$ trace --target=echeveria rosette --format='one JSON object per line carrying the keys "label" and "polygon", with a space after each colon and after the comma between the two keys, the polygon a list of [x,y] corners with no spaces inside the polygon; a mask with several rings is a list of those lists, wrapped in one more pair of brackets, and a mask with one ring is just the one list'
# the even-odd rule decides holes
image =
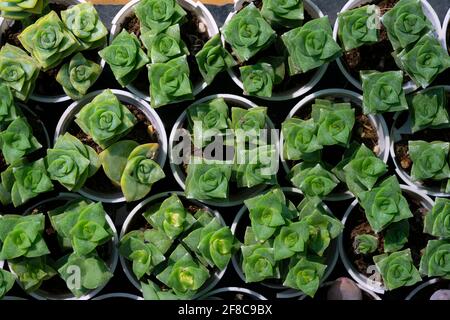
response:
{"label": "echeveria rosette", "polygon": [[236,62],[232,56],[223,46],[219,34],[217,34],[210,39],[205,43],[203,47],[195,56],[199,70],[203,78],[207,84],[211,84],[216,76],[220,73],[226,70],[235,66]]}
{"label": "echeveria rosette", "polygon": [[411,170],[411,179],[414,181],[420,181],[429,179],[436,180],[442,180],[450,178],[450,171],[448,159],[450,148],[450,143],[437,141],[429,142],[419,140],[417,141],[408,141],[408,152],[413,164]]}
{"label": "echeveria rosette", "polygon": [[425,15],[422,9],[422,4],[420,0],[401,0],[390,10],[385,13],[382,18],[382,22],[386,29],[390,41],[394,49],[397,50],[408,46],[418,41],[422,35],[433,29],[433,27],[431,23]]}
{"label": "echeveria rosette", "polygon": [[135,8],[135,13],[140,22],[141,32],[144,33],[150,30],[157,32],[161,32],[171,26],[183,23],[185,20],[186,13],[182,7],[178,4],[176,0],[144,0],[139,2],[138,2]]}
{"label": "echeveria rosette", "polygon": [[319,67],[338,58],[342,54],[342,50],[332,37],[332,29],[328,17],[317,18],[306,23],[302,26],[291,30],[283,34],[281,37],[287,49],[288,53],[289,73],[293,75],[306,72]]}
{"label": "echeveria rosette", "polygon": [[339,26],[338,33],[339,38],[346,52],[356,48],[378,42],[379,38],[379,21],[381,13],[379,7],[375,5],[367,5],[365,6],[338,13]]}
{"label": "echeveria rosette", "polygon": [[445,279],[450,279],[450,242],[447,240],[429,240],[428,243],[420,262],[420,266],[419,270],[421,274],[427,275],[429,277],[441,277]]}
{"label": "echeveria rosette", "polygon": [[58,273],[50,266],[45,255],[40,257],[30,258],[22,258],[13,260],[8,262],[9,267],[16,275],[23,289],[27,292],[32,292],[37,290],[41,286],[43,282],[50,279]]}
{"label": "echeveria rosette", "polygon": [[329,104],[331,105],[321,104],[316,102],[313,106],[312,116],[318,127],[317,132],[317,142],[321,145],[326,146],[339,144],[338,145],[346,146],[349,144],[355,122],[355,111],[349,103]]}
{"label": "echeveria rosette", "polygon": [[[58,264],[63,264],[58,270],[59,275],[66,283],[68,288],[74,296],[78,298],[106,284],[113,276],[113,275],[106,264],[96,253],[85,256],[81,256],[74,253],[61,259]],[[78,282],[73,283],[73,269],[79,270],[80,277]]]}
{"label": "echeveria rosette", "polygon": [[243,66],[239,68],[244,89],[244,94],[246,95],[264,97],[271,97],[272,95],[273,86],[275,81],[275,75],[274,70],[271,64],[267,63],[255,63],[257,64]]}
{"label": "echeveria rosette", "polygon": [[126,165],[123,171],[120,182],[121,189],[125,197],[127,202],[139,200],[145,197],[151,190],[153,184],[158,181],[164,178],[165,174],[159,164],[152,159],[156,158],[159,145],[154,143],[137,146],[130,154]]}
{"label": "echeveria rosette", "polygon": [[152,107],[157,108],[169,104],[186,100],[191,100],[194,98],[193,93],[193,86],[190,79],[190,72],[187,60],[187,55],[182,56],[163,63],[156,63],[148,65],[148,76],[151,84],[150,88],[150,92]]}
{"label": "echeveria rosette", "polygon": [[5,85],[0,83],[0,132],[6,129],[9,124],[20,116],[20,114],[15,104],[13,95],[11,89]]}
{"label": "echeveria rosette", "polygon": [[413,96],[409,104],[411,111],[412,131],[413,133],[428,128],[434,129],[445,128],[450,125],[450,119],[448,111],[447,99],[445,89],[441,87],[442,88],[431,88],[418,93]]}
{"label": "echeveria rosette", "polygon": [[245,278],[245,283],[260,282],[266,279],[280,278],[280,273],[277,264],[275,260],[275,254],[274,249],[266,242],[249,245],[243,246],[242,245],[241,250],[243,258],[242,263],[242,267]]}
{"label": "echeveria rosette", "polygon": [[43,238],[43,235],[45,223],[45,216],[42,214],[36,214],[34,215],[23,216],[13,215],[7,215],[0,217],[0,239],[1,245],[0,260],[10,260],[21,257],[31,258],[43,256],[49,254],[50,252]]}
{"label": "echeveria rosette", "polygon": [[366,217],[373,230],[378,233],[384,229],[390,224],[410,218],[413,216],[409,207],[408,202],[403,195],[397,179],[395,176],[391,176],[383,181],[376,187],[369,191],[362,192],[358,194],[359,202],[364,209]]}
{"label": "echeveria rosette", "polygon": [[264,0],[262,5],[261,12],[262,16],[274,27],[288,28],[292,28],[297,27],[301,25],[304,18],[304,7],[303,0]]}
{"label": "echeveria rosette", "polygon": [[388,71],[384,72],[372,71],[362,71],[361,74],[363,93],[363,110],[365,114],[379,114],[387,112],[393,112],[406,110],[408,109],[408,105],[403,87],[403,71]]}
{"label": "echeveria rosette", "polygon": [[5,270],[0,269],[0,300],[11,290],[15,282],[15,278],[13,274]]}
{"label": "echeveria rosette", "polygon": [[280,261],[291,257],[298,253],[302,253],[306,251],[307,247],[307,242],[309,238],[309,227],[307,223],[299,221],[301,222],[292,222],[285,226],[281,227],[280,231],[274,240],[273,245],[275,256],[275,261]]}
{"label": "echeveria rosette", "polygon": [[283,285],[295,289],[300,290],[304,293],[313,298],[319,287],[325,272],[327,266],[321,263],[312,260],[307,257],[301,257],[295,265],[290,268]]}
{"label": "echeveria rosette", "polygon": [[16,98],[22,101],[27,101],[29,96],[34,90],[36,80],[39,74],[40,67],[35,59],[31,57],[23,50],[15,46],[6,43],[0,50],[0,84],[4,85],[9,87]]}
{"label": "echeveria rosette", "polygon": [[401,251],[375,256],[373,258],[377,268],[381,275],[384,285],[388,290],[392,290],[406,286],[411,286],[422,280],[418,271],[413,262],[410,249],[406,249]]}
{"label": "echeveria rosette", "polygon": [[427,34],[420,39],[411,49],[405,49],[397,55],[397,63],[411,78],[416,84],[425,88],[429,86],[436,78],[440,74],[450,67],[450,58],[448,54],[437,39],[432,34]]}
{"label": "echeveria rosette", "polygon": [[408,220],[404,220],[397,222],[393,223],[386,228],[384,234],[384,253],[395,252],[401,250],[406,244],[408,242],[410,226]]}
{"label": "echeveria rosette", "polygon": [[80,44],[73,34],[67,29],[55,11],[51,11],[50,13],[40,18],[35,22],[23,30],[18,37],[19,40],[25,49],[36,59],[44,71],[58,66],[64,59],[80,49]]}
{"label": "echeveria rosette", "polygon": [[84,96],[92,85],[96,82],[102,71],[102,69],[100,65],[92,61],[86,59],[81,53],[76,53],[67,64],[62,65],[56,77],[56,81],[61,84],[65,93],[74,100],[79,100]]}
{"label": "echeveria rosette", "polygon": [[304,162],[299,164],[298,164],[292,168],[290,173],[291,181],[295,186],[302,190],[305,195],[313,197],[316,196],[320,197],[324,197],[331,193],[337,185],[338,185],[339,181],[336,176],[326,169],[320,164],[315,165],[311,163]]}
{"label": "echeveria rosette", "polygon": [[85,133],[91,137],[100,147],[105,148],[118,140],[129,132],[133,127],[137,121],[135,117],[119,100],[113,93],[111,90],[107,89],[98,95],[89,103],[83,106],[79,113],[76,116],[75,121],[83,131]]}
{"label": "echeveria rosette", "polygon": [[[114,143],[104,150],[98,155],[103,170],[106,175],[115,185],[120,186],[120,181],[123,173],[128,161],[128,158],[133,150],[139,146],[139,143],[133,140],[122,140]],[[157,147],[155,151],[157,151]]]}
{"label": "echeveria rosette", "polygon": [[231,20],[222,28],[222,34],[225,40],[231,47],[237,58],[242,62],[247,61],[252,57],[262,50],[268,47],[276,37],[275,31],[271,28],[270,24],[265,21],[260,12],[253,3],[250,3],[231,18]]}
{"label": "echeveria rosette", "polygon": [[128,33],[126,30],[122,30],[113,40],[110,45],[99,51],[100,57],[105,60],[110,67],[116,79],[123,88],[135,80],[141,70],[150,60],[142,49],[138,38],[133,34]]}
{"label": "echeveria rosette", "polygon": [[0,16],[6,19],[17,20],[21,20],[26,19],[33,15],[33,14],[38,15],[42,14],[43,10],[45,6],[46,2],[45,0],[2,0],[0,3]]}
{"label": "echeveria rosette", "polygon": [[89,3],[80,3],[65,10],[61,11],[60,15],[63,22],[67,28],[69,30],[73,33],[79,42],[83,50],[98,48],[106,44],[108,31],[107,29],[99,17],[98,13],[93,4]]}
{"label": "echeveria rosette", "polygon": [[204,159],[193,158],[188,165],[187,170],[186,184],[185,193],[188,198],[203,200],[214,199],[225,199],[228,197],[229,189],[229,183],[232,171],[232,165],[223,162],[215,161],[208,161]]}
{"label": "echeveria rosette", "polygon": [[450,239],[450,200],[442,198],[436,198],[435,203],[431,211],[425,215],[424,224],[424,232],[433,236],[446,239]]}
{"label": "echeveria rosette", "polygon": [[189,51],[185,43],[181,38],[180,31],[180,25],[176,24],[167,28],[167,29],[158,33],[152,30],[150,30],[144,33],[140,37],[143,43],[147,50],[147,54],[150,59],[152,63],[161,63],[166,62],[174,58],[184,55],[189,55]]}
{"label": "echeveria rosette", "polygon": [[377,237],[373,235],[369,234],[361,234],[356,236],[353,243],[353,247],[356,254],[360,254],[365,255],[375,252],[377,250],[379,242]]}
{"label": "echeveria rosette", "polygon": [[238,148],[245,149],[245,143],[248,141],[251,147],[255,146],[259,144],[264,144],[265,142],[261,137],[261,130],[266,129],[268,126],[267,107],[255,107],[248,109],[236,107],[232,107],[231,112],[231,126],[234,131],[235,139]]}
{"label": "echeveria rosette", "polygon": [[306,160],[320,156],[319,151],[324,147],[318,142],[317,135],[318,126],[313,119],[304,120],[297,118],[290,118],[282,123],[282,131],[284,140],[283,143],[283,157],[288,160]]}
{"label": "echeveria rosette", "polygon": [[0,133],[0,149],[7,164],[11,164],[25,156],[41,148],[42,146],[37,139],[33,136],[33,132],[31,127],[25,118],[20,117],[11,122],[6,129]]}

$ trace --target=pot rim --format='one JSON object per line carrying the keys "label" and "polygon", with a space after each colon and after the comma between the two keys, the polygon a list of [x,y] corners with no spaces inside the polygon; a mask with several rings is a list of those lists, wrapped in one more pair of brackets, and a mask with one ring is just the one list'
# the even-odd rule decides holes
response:
{"label": "pot rim", "polygon": [[[376,293],[364,287],[358,283],[355,282],[355,283],[358,288],[366,293],[374,299],[372,300],[382,300],[380,296]],[[321,288],[330,286],[331,285],[335,282],[335,280],[333,281],[329,281],[325,283],[322,284]],[[305,295],[303,295],[299,297],[299,300],[304,300],[308,297]]]}
{"label": "pot rim", "polygon": [[[326,89],[315,92],[305,97],[297,103],[289,113],[285,120],[292,118],[303,106],[315,99],[330,95],[347,97],[353,100],[353,102],[358,101],[359,105],[362,106],[362,95],[353,91],[336,88],[329,89]],[[390,144],[390,138],[387,125],[382,115],[367,115],[367,116],[377,130],[380,153],[379,158],[381,158],[385,164],[387,162],[389,157],[389,153],[388,149]],[[324,198],[325,201],[340,201],[352,199],[354,196],[348,189],[346,192],[332,193]],[[282,131],[280,129],[280,140],[279,144],[280,152],[280,161],[286,174],[288,175],[291,169],[289,167],[286,160],[284,158],[283,151],[284,139]]]}
{"label": "pot rim", "polygon": [[[182,191],[167,191],[149,197],[137,204],[128,215],[123,224],[119,235],[119,239],[122,239],[126,234],[133,230],[128,230],[129,225],[137,214],[151,203],[163,198],[167,198],[172,195],[176,195],[203,208],[205,208],[217,218],[223,226],[227,226],[221,214],[217,210],[210,208],[204,204],[194,199],[187,199]],[[208,280],[204,285],[204,288],[198,291],[191,299],[194,300],[212,290],[222,278],[228,267],[228,266],[221,270],[214,268],[215,272],[211,274]],[[130,272],[128,261],[123,256],[119,254],[120,263],[125,274],[130,283],[138,290],[142,291],[139,281],[138,281],[131,270]]]}
{"label": "pot rim", "polygon": [[[134,106],[140,109],[150,121],[158,134],[159,150],[156,162],[163,168],[166,161],[167,153],[167,137],[163,122],[155,110],[144,100],[129,92],[117,89],[110,89],[112,92],[122,103],[127,100],[132,101]],[[67,128],[73,120],[76,113],[88,103],[92,101],[93,98],[104,91],[105,89],[89,93],[80,100],[73,102],[65,111],[59,120],[55,130],[54,141],[61,135],[67,132]],[[90,199],[105,203],[118,203],[125,202],[126,200],[122,192],[117,192],[112,194],[102,193],[84,187],[77,192]]]}
{"label": "pot rim", "polygon": [[127,293],[117,292],[119,293],[110,293],[95,297],[91,300],[105,300],[113,298],[124,298],[132,300],[145,300],[141,297],[133,294]]}
{"label": "pot rim", "polygon": [[450,9],[449,9],[444,19],[443,24],[441,30],[441,41],[444,47],[448,50],[447,36],[447,33],[450,22]]}
{"label": "pot rim", "polygon": [[[185,190],[185,184],[186,176],[181,168],[181,166],[176,164],[172,161],[173,157],[172,151],[177,129],[182,129],[187,116],[187,110],[191,107],[212,100],[219,98],[222,98],[226,101],[231,101],[238,104],[240,107],[248,109],[258,107],[258,105],[254,103],[247,98],[232,94],[214,94],[202,98],[189,105],[180,115],[172,128],[169,139],[169,150],[168,150],[170,165],[173,176],[181,188]],[[262,185],[251,188],[239,188],[244,189],[250,194],[243,194],[242,199],[238,196],[236,200],[229,201],[229,196],[227,199],[207,200],[197,200],[208,205],[219,207],[230,207],[242,204],[245,199],[256,195],[267,189],[270,186],[266,185]],[[267,126],[272,130],[276,129],[271,119],[267,115]],[[279,143],[277,138],[273,143],[277,152],[279,152]],[[254,191],[250,190],[254,189]]]}
{"label": "pot rim", "polygon": [[199,298],[199,300],[203,300],[206,298],[211,297],[217,294],[224,293],[232,292],[241,293],[251,296],[256,300],[268,300],[266,297],[252,290],[246,288],[238,287],[223,287],[211,291],[205,295]]}
{"label": "pot rim", "polygon": [[421,284],[415,288],[406,296],[405,300],[412,300],[420,291],[429,286],[444,281],[444,279],[440,278],[433,278]]}
{"label": "pot rim", "polygon": [[[344,232],[339,236],[338,241],[339,255],[342,261],[347,272],[351,277],[354,281],[366,289],[374,292],[380,294],[384,294],[387,290],[382,283],[369,279],[368,277],[362,274],[354,267],[347,254],[344,245],[344,241],[345,225],[350,215],[358,204],[358,200],[356,198],[349,206],[344,215],[341,221],[344,225]],[[400,184],[402,192],[406,192],[411,194],[415,196],[420,199],[422,204],[426,209],[431,210],[435,202],[427,195],[419,190],[410,186]]]}
{"label": "pot rim", "polygon": [[[311,77],[309,82],[300,87],[296,87],[292,89],[285,92],[274,92],[271,97],[260,97],[248,96],[261,99],[268,101],[285,101],[294,99],[299,97],[305,94],[313,89],[322,78],[328,69],[329,63],[327,63],[315,69],[316,71]],[[310,0],[303,0],[305,8],[305,10],[310,11],[319,18],[324,16],[324,15],[320,8],[316,5]],[[234,0],[234,9],[227,17],[224,23],[224,27],[237,12],[237,11],[241,9],[244,3],[249,2],[253,2],[253,0],[249,1],[243,0]],[[233,68],[228,68],[227,71],[229,75],[233,81],[239,88],[243,90],[243,83],[241,80],[239,75],[235,72]],[[223,45],[226,42],[222,34],[221,36]]]}

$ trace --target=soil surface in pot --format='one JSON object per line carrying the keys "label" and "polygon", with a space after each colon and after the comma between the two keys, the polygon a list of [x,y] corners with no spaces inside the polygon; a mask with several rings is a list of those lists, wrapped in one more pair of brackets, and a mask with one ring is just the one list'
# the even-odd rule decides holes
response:
{"label": "soil surface in pot", "polygon": [[[183,40],[188,48],[190,53],[187,58],[190,71],[190,78],[193,86],[203,81],[203,80],[196,61],[195,56],[203,47],[205,43],[209,40],[208,30],[206,24],[201,21],[195,13],[185,9],[187,14],[186,17],[187,21],[180,28],[182,41]],[[134,33],[139,39],[141,33],[139,20],[135,14],[131,13],[128,17],[125,18],[121,27],[131,33]],[[147,68],[143,68],[139,73],[137,79],[131,83],[141,92],[148,94],[150,85]],[[146,48],[142,45],[142,49],[146,52]]]}
{"label": "soil surface in pot", "polygon": [[[132,130],[124,137],[119,140],[134,140],[140,144],[153,143],[159,143],[158,134],[155,130],[151,122],[139,108],[133,105],[127,104],[129,105],[125,105],[134,115],[136,117],[137,121]],[[103,193],[111,193],[120,192],[120,186],[117,186],[111,182],[111,180],[107,177],[102,168],[100,168],[95,175],[87,180],[85,186],[93,190]],[[92,137],[83,132],[79,126],[73,121],[72,121],[67,131],[79,139],[83,143],[93,148],[97,153],[101,153],[103,150],[100,146],[93,141]],[[156,160],[157,154],[155,158]]]}
{"label": "soil surface in pot", "polygon": [[441,289],[448,290],[450,289],[450,282],[447,280],[442,280],[438,282],[427,286],[421,290],[416,294],[414,296],[411,300],[425,301],[430,299],[434,292]]}

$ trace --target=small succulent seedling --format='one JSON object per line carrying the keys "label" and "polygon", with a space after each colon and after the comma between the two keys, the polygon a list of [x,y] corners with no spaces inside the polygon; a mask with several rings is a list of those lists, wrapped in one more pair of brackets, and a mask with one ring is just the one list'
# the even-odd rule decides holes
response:
{"label": "small succulent seedling", "polygon": [[5,270],[0,269],[0,300],[11,290],[14,284],[15,280],[15,278],[13,274]]}
{"label": "small succulent seedling", "polygon": [[245,277],[245,283],[260,282],[266,279],[271,279],[280,277],[278,268],[276,267],[276,263],[274,255],[274,249],[266,242],[262,243],[257,243],[255,244],[242,246],[241,249],[243,258],[242,263],[242,267]]}
{"label": "small succulent seedling", "polygon": [[55,276],[57,273],[50,264],[46,256],[39,256],[41,257],[27,258],[22,258],[13,260],[8,263],[10,270],[15,273],[23,289],[27,292],[32,292],[38,290],[44,281],[48,280]]}
{"label": "small succulent seedling", "polygon": [[142,34],[150,30],[157,32],[163,31],[169,27],[178,24],[182,24],[186,19],[186,13],[182,7],[174,0],[143,0],[138,3],[135,8],[135,13],[139,20]]}
{"label": "small succulent seedling", "polygon": [[264,0],[261,10],[262,15],[273,27],[278,28],[280,27],[289,28],[297,27],[301,25],[304,18],[304,7],[303,0]]}
{"label": "small succulent seedling", "polygon": [[420,270],[421,274],[426,275],[430,277],[441,277],[446,279],[450,279],[450,242],[447,240],[429,240],[428,243],[420,262]]}
{"label": "small succulent seedling", "polygon": [[305,120],[294,118],[290,118],[283,122],[282,127],[282,131],[284,140],[283,149],[283,155],[286,160],[309,160],[320,157],[320,151],[323,147],[318,141],[317,134],[318,127],[313,119]]}
{"label": "small succulent seedling", "polygon": [[411,110],[412,130],[413,133],[428,128],[434,129],[447,128],[450,124],[450,119],[448,111],[447,97],[444,88],[431,88],[415,94],[410,101],[409,105]]}
{"label": "small succulent seedling", "polygon": [[430,179],[435,180],[443,180],[450,177],[450,170],[448,161],[448,157],[450,148],[450,143],[437,141],[433,142],[427,142],[419,140],[417,141],[409,141],[408,145],[409,155],[413,163],[411,170],[411,179],[414,181]]}
{"label": "small succulent seedling", "polygon": [[283,285],[296,289],[300,290],[307,295],[313,298],[318,289],[325,272],[327,265],[311,260],[306,257],[301,257],[295,265],[290,268]]}
{"label": "small succulent seedling", "polygon": [[318,164],[306,162],[302,162],[293,167],[290,174],[291,182],[302,191],[305,195],[315,197],[313,196],[324,197],[331,193],[335,188],[338,185],[339,181],[336,176],[326,169],[319,163]]}
{"label": "small succulent seedling", "polygon": [[258,63],[256,64],[243,66],[239,68],[243,84],[244,90],[244,94],[253,96],[268,97],[272,96],[273,87],[275,80],[275,73],[273,68],[271,64],[267,63]]}
{"label": "small succulent seedling", "polygon": [[365,255],[375,252],[377,250],[379,242],[377,237],[373,235],[369,234],[361,234],[356,236],[353,243],[353,247],[356,254],[360,254]]}
{"label": "small succulent seedling", "polygon": [[231,112],[231,126],[234,131],[235,135],[235,141],[238,148],[242,147],[244,150],[244,144],[247,142],[252,145],[264,144],[260,138],[261,134],[261,130],[266,129],[268,125],[267,107],[255,107],[248,109],[236,107],[232,107]]}
{"label": "small succulent seedling", "polygon": [[424,232],[433,236],[446,239],[450,239],[450,200],[443,198],[436,198],[435,203],[431,211],[425,215],[424,224]]}

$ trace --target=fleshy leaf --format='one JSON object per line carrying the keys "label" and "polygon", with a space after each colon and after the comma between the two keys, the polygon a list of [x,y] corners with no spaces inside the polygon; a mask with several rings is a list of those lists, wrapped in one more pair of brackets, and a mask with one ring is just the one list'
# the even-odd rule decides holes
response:
{"label": "fleshy leaf", "polygon": [[354,240],[353,247],[356,254],[361,254],[366,255],[372,253],[376,251],[378,247],[378,239],[376,236],[369,234],[360,234],[362,235],[357,235]]}
{"label": "fleshy leaf", "polygon": [[32,292],[38,290],[44,281],[51,279],[52,277],[56,275],[56,271],[48,264],[45,255],[40,257],[32,258],[24,258],[13,260],[9,262],[9,266],[16,275],[21,285],[26,292]]}
{"label": "fleshy leaf", "polygon": [[319,156],[318,151],[324,147],[318,142],[317,135],[318,126],[313,119],[303,120],[296,118],[291,118],[283,122],[282,127],[283,136],[284,140],[283,147],[284,158],[290,160],[307,160]]}
{"label": "fleshy leaf", "polygon": [[162,31],[178,23],[182,24],[185,20],[186,13],[182,7],[174,0],[143,0],[138,3],[135,8],[135,12],[140,22],[140,27],[144,34],[147,30],[152,30],[156,32]]}
{"label": "fleshy leaf", "polygon": [[301,25],[304,18],[304,7],[303,0],[264,0],[262,5],[261,12],[262,16],[274,27],[289,28],[297,27]]}
{"label": "fleshy leaf", "polygon": [[443,198],[436,198],[435,203],[431,211],[425,215],[424,224],[424,232],[433,236],[446,239],[450,239],[450,200]]}
{"label": "fleshy leaf", "polygon": [[427,128],[436,129],[450,126],[450,119],[448,111],[447,97],[444,88],[430,88],[414,95],[409,105],[411,109],[412,131],[416,132]]}
{"label": "fleshy leaf", "polygon": [[450,242],[447,240],[429,240],[428,243],[420,262],[420,273],[426,275],[430,277],[441,277],[445,279],[450,279]]}
{"label": "fleshy leaf", "polygon": [[339,180],[330,172],[324,168],[319,164],[315,165],[307,162],[303,162],[293,167],[290,174],[291,178],[291,182],[297,187],[302,190],[305,195],[313,197],[313,196],[324,197],[331,193],[338,184]]}
{"label": "fleshy leaf", "polygon": [[283,285],[296,289],[300,290],[304,293],[313,298],[318,289],[322,279],[327,266],[323,264],[316,262],[308,260],[308,258],[303,257],[291,268],[290,268]]}
{"label": "fleshy leaf", "polygon": [[417,141],[409,141],[408,143],[409,155],[413,163],[411,171],[411,177],[413,181],[430,179],[435,180],[442,180],[450,178],[450,170],[448,160],[450,147],[450,143],[437,141],[433,142],[427,142],[419,140]]}
{"label": "fleshy leaf", "polygon": [[244,94],[247,95],[265,97],[272,97],[272,92],[273,86],[275,79],[275,74],[272,65],[265,63],[258,63],[253,65],[248,65],[240,67],[240,72],[244,88]]}

